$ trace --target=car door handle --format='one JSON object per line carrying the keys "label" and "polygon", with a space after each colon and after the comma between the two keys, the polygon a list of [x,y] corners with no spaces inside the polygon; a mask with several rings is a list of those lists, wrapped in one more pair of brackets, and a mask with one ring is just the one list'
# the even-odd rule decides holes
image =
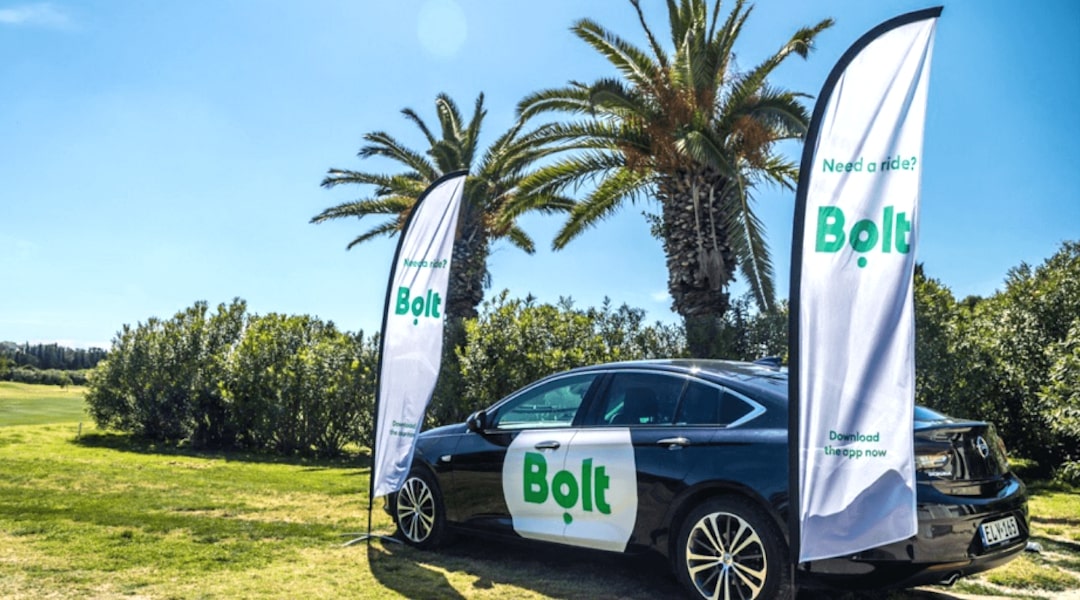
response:
{"label": "car door handle", "polygon": [[560,448],[560,442],[551,440],[553,441],[546,441],[537,443],[534,447],[538,450],[554,450]]}
{"label": "car door handle", "polygon": [[689,438],[679,436],[681,437],[665,438],[657,441],[657,445],[666,446],[670,449],[677,449],[691,445]]}

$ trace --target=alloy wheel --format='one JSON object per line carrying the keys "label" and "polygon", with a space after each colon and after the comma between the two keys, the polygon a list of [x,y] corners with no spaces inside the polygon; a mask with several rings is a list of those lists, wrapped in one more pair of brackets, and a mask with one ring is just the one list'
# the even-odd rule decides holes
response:
{"label": "alloy wheel", "polygon": [[685,568],[698,592],[705,598],[751,600],[759,597],[767,579],[768,569],[765,547],[759,534],[750,523],[737,515],[725,512],[714,512],[705,515],[695,523],[686,541]]}
{"label": "alloy wheel", "polygon": [[430,537],[435,525],[436,513],[436,505],[434,496],[430,487],[424,480],[418,477],[409,477],[397,494],[397,519],[401,533],[412,543],[419,544],[424,542]]}

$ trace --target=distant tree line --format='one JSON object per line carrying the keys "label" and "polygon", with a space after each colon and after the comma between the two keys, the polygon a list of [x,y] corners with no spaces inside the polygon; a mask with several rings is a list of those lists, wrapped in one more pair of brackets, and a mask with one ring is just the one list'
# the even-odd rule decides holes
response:
{"label": "distant tree line", "polygon": [[106,356],[107,352],[101,348],[73,349],[55,344],[39,344],[31,345],[27,343],[20,345],[13,342],[0,342],[0,381],[13,381],[23,383],[65,386],[70,385],[82,385],[86,383],[88,370],[94,367]]}
{"label": "distant tree line", "polygon": [[11,367],[31,367],[41,369],[70,370],[79,370],[92,368],[107,356],[106,350],[100,348],[76,349],[61,346],[55,343],[51,344],[33,344],[25,343],[21,345],[11,342],[0,342],[0,355],[9,359]]}

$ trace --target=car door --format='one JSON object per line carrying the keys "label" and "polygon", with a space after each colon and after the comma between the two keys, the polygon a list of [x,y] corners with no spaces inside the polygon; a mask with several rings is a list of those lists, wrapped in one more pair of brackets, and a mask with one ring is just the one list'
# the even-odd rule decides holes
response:
{"label": "car door", "polygon": [[[529,466],[534,472],[529,476],[523,471],[518,472],[520,478],[530,477],[535,481],[540,475],[540,458],[548,464],[552,475],[560,471],[553,466],[564,460],[574,433],[573,427],[590,391],[601,377],[597,372],[564,374],[543,380],[514,394],[485,412],[478,424],[479,431],[469,431],[462,436],[453,455],[438,458],[452,474],[450,487],[446,494],[449,520],[474,528],[507,533],[514,530],[514,518],[504,492],[504,470],[507,452],[521,435],[530,446]],[[515,451],[521,461],[516,468],[525,469],[525,451]],[[537,487],[530,498],[535,499],[541,490]],[[524,441],[514,446],[519,449]]]}
{"label": "car door", "polygon": [[691,380],[685,391],[676,416],[676,426],[695,442],[694,448],[705,458],[694,462],[685,478],[685,483],[689,486],[707,482],[726,481],[755,490],[765,498],[770,498],[775,494],[786,493],[787,449],[786,412],[779,414],[768,414],[764,405],[749,395],[716,383],[699,380]]}
{"label": "car door", "polygon": [[[712,437],[713,431],[707,428],[688,428],[676,426],[675,417],[679,402],[688,384],[688,378],[680,374],[641,370],[615,372],[598,396],[587,420],[594,432],[616,429],[626,430],[633,448],[636,474],[635,491],[638,517],[630,543],[649,543],[650,530],[658,526],[675,496],[683,486],[683,479]],[[578,434],[574,443],[575,451],[585,451],[595,445],[593,437],[599,433]]]}

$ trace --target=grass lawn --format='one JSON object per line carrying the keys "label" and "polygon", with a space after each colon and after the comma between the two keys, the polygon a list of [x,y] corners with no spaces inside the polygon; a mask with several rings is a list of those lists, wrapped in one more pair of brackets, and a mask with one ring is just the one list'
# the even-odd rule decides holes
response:
{"label": "grass lawn", "polygon": [[[37,424],[0,425],[0,598],[382,598],[582,598],[637,599],[677,597],[680,591],[665,565],[655,560],[464,538],[443,552],[427,553],[388,543],[342,547],[343,533],[365,529],[369,467],[366,455],[338,461],[279,460],[253,455],[190,452],[139,444],[126,436],[98,431],[87,423],[77,441],[81,402],[75,407],[30,406],[17,412]],[[1048,488],[1037,491],[1031,502],[1035,533],[1045,552],[1026,555],[1003,568],[952,587],[894,593],[889,599],[939,599],[993,595],[1001,597],[1080,598],[1080,495]],[[48,396],[44,390],[29,390],[22,403],[72,404],[70,394]],[[374,530],[387,533],[393,529],[389,518],[376,506]],[[799,598],[878,598],[882,595],[833,594],[803,594]],[[52,410],[69,417],[49,423],[42,416]],[[10,401],[10,389],[4,388],[0,406]]]}
{"label": "grass lawn", "polygon": [[80,386],[68,386],[63,389],[57,386],[37,385],[0,381],[0,426],[42,424],[62,422],[76,422],[88,420],[83,399],[85,388]]}

